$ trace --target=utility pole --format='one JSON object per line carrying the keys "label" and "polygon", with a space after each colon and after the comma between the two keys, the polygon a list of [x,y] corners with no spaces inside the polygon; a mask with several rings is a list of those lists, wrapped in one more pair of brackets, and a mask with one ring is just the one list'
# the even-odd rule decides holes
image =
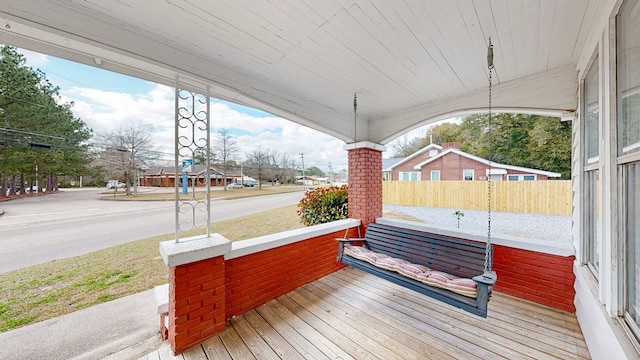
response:
{"label": "utility pole", "polygon": [[330,162],[328,165],[329,173],[329,183],[332,184],[333,182],[332,166]]}
{"label": "utility pole", "polygon": [[303,189],[306,184],[305,174],[304,157],[304,153],[300,153],[302,164],[302,181]]}
{"label": "utility pole", "polygon": [[262,167],[261,166],[262,154],[261,149],[261,145],[259,145],[258,156],[258,164],[259,190],[262,190],[262,175],[261,171]]}

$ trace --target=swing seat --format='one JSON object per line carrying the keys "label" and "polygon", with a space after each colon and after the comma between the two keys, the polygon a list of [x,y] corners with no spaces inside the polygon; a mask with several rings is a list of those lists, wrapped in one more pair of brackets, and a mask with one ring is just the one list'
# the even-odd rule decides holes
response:
{"label": "swing seat", "polygon": [[487,306],[492,288],[498,278],[494,271],[484,272],[484,265],[486,245],[479,242],[429,233],[387,225],[372,223],[367,228],[364,238],[352,239],[336,239],[339,243],[338,260],[345,264],[372,274],[482,317],[487,317]]}

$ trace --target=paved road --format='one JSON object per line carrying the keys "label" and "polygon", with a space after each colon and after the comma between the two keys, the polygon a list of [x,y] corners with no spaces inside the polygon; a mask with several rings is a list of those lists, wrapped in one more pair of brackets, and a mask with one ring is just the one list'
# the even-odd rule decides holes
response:
{"label": "paved road", "polygon": [[[63,190],[55,194],[14,200],[0,203],[0,207],[4,210],[4,215],[0,216],[0,273],[45,262],[84,254],[112,246],[157,235],[174,233],[175,214],[173,201],[106,201],[97,199],[105,189],[84,189],[82,190]],[[211,214],[213,222],[259,212],[295,203],[301,199],[302,192],[288,193],[233,200],[212,200]]]}

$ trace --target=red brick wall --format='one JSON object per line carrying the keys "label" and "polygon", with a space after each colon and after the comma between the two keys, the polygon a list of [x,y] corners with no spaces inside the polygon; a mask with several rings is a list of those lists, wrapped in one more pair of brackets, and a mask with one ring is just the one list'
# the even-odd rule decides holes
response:
{"label": "red brick wall", "polygon": [[450,153],[422,167],[422,173],[421,178],[424,180],[430,180],[430,176],[431,170],[440,170],[440,180],[463,180],[462,175],[464,169],[474,169],[474,180],[486,180],[486,169],[488,168],[486,165],[471,159],[461,156],[456,153]]}
{"label": "red brick wall", "polygon": [[[345,231],[338,232],[309,239],[291,244],[226,261],[226,319],[244,313],[286,293],[340,269],[345,266],[336,261],[338,246],[335,238],[341,238],[345,235]],[[350,230],[348,236],[353,237],[358,236],[355,228]]]}
{"label": "red brick wall", "polygon": [[348,151],[348,168],[349,178],[348,182],[349,194],[349,217],[360,219],[363,227],[375,221],[376,218],[382,216],[382,152],[369,148],[356,148]]}
{"label": "red brick wall", "polygon": [[[400,180],[399,172],[418,172],[419,170],[414,169],[414,166],[418,164],[423,162],[429,158],[429,154],[428,151],[422,154],[415,157],[393,168],[392,173],[392,180]],[[422,173],[421,178],[423,180],[428,180],[429,178],[428,176],[426,179],[424,173]]]}
{"label": "red brick wall", "polygon": [[538,303],[571,312],[575,312],[574,298],[575,298],[573,263],[575,256],[561,256],[514,248],[498,245],[494,245],[493,267],[498,275],[498,279],[494,289],[501,292]]}
{"label": "red brick wall", "polygon": [[175,299],[175,301],[169,301],[169,340],[175,353],[179,353],[194,345],[199,343],[220,331],[224,330],[226,320],[224,311],[225,299],[225,280],[223,276],[225,269],[224,256],[217,257],[175,267],[171,267],[169,272],[170,294],[169,299]]}
{"label": "red brick wall", "polygon": [[[463,170],[470,169],[474,169],[474,180],[486,180],[486,170],[490,168],[483,163],[471,159],[460,155],[456,153],[450,153],[438,159],[437,159],[421,168],[421,180],[430,180],[432,170],[440,170],[440,180],[463,180]],[[507,170],[507,174],[532,174],[529,172],[525,172],[514,170]],[[538,174],[536,178],[539,180],[547,180],[547,176]],[[503,180],[507,180],[506,175],[503,175]],[[395,172],[393,176],[397,176]]]}

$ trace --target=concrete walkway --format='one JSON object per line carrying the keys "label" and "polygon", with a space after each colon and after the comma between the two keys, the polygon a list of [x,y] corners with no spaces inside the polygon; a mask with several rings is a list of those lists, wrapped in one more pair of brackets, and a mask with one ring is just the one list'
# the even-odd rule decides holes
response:
{"label": "concrete walkway", "polygon": [[0,334],[0,359],[46,359],[50,360],[63,359],[91,360],[98,359],[137,359],[159,348],[162,342],[159,332],[159,316],[156,312],[156,303],[153,290],[143,292],[74,312],[69,314]]}

